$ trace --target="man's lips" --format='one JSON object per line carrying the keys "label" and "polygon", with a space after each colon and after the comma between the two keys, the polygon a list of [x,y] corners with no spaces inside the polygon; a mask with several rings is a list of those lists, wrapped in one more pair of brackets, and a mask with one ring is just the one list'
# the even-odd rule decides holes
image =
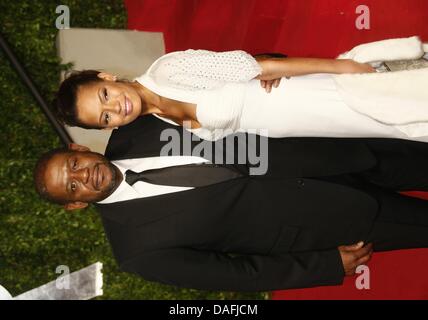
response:
{"label": "man's lips", "polygon": [[95,165],[92,176],[92,184],[94,189],[96,190],[100,190],[100,187],[103,181],[103,174],[99,164],[98,164],[96,165]]}

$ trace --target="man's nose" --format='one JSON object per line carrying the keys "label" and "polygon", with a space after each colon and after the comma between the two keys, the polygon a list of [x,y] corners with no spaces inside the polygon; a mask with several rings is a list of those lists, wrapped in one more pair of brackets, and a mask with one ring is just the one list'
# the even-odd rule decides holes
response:
{"label": "man's nose", "polygon": [[87,183],[89,179],[89,168],[83,168],[76,170],[74,173],[75,178],[79,180],[84,184],[88,184]]}

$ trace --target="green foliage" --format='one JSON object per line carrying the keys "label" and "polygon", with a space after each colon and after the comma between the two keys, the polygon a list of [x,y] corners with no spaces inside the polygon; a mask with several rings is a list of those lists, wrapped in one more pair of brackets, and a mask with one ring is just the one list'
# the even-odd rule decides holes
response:
{"label": "green foliage", "polygon": [[[0,131],[0,283],[14,295],[18,294],[53,280],[59,275],[55,273],[57,265],[68,265],[73,272],[97,261],[104,263],[104,299],[264,299],[266,294],[247,294],[224,292],[208,292],[182,289],[145,281],[139,277],[121,272],[117,268],[103,230],[99,217],[93,208],[79,212],[70,213],[43,201],[38,197],[33,189],[32,170],[38,157],[44,152],[61,145],[60,141],[30,94],[10,65],[4,54],[0,50],[0,102],[1,106]],[[59,2],[51,0],[18,0],[16,1],[0,1],[0,31],[5,37],[47,101],[51,100],[58,85],[60,70],[67,66],[61,66],[56,55],[55,38],[57,31],[55,27],[55,8],[60,4],[68,5],[71,11],[71,27],[110,28],[126,28],[126,14],[121,0],[100,0],[94,1],[72,0]]]}

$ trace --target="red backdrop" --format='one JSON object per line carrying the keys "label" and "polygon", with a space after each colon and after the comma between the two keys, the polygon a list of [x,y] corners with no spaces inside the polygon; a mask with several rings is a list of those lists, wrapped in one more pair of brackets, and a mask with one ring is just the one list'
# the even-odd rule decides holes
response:
{"label": "red backdrop", "polygon": [[[164,33],[166,52],[192,48],[222,51],[241,49],[253,54],[265,52],[281,52],[292,56],[333,57],[361,43],[396,37],[405,37],[418,35],[428,43],[428,0],[422,0],[278,0],[135,0],[124,0],[128,13],[128,28],[144,31],[160,31]],[[374,254],[372,260],[368,265],[370,269],[370,290],[358,290],[355,285],[355,277],[347,277],[343,286],[339,286],[277,291],[272,293],[272,299],[428,299],[428,278],[426,274],[428,263],[428,249],[417,249]],[[363,3],[370,9],[370,30],[358,30],[354,24],[358,16],[355,9]],[[416,195],[428,199],[424,193],[412,193]]]}

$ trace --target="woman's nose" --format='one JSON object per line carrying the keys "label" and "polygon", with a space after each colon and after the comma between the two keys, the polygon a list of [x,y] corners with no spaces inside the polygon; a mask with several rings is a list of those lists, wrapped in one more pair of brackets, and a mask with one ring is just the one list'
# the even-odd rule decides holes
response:
{"label": "woman's nose", "polygon": [[121,106],[119,101],[117,100],[115,101],[111,101],[107,108],[108,111],[116,113],[120,115],[121,113]]}

